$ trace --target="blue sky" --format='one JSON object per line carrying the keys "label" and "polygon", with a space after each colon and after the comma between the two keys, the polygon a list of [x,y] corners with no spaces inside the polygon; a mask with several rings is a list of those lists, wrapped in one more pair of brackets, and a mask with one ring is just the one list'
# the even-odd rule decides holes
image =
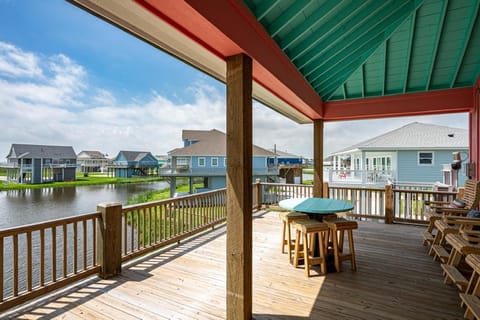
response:
{"label": "blue sky", "polygon": [[[113,156],[120,150],[150,151],[156,154],[162,154],[181,145],[181,129],[225,129],[225,85],[63,0],[0,0],[0,116],[2,120],[2,133],[0,137],[0,161],[6,156],[12,143],[72,145],[77,153],[83,150],[98,150]],[[468,128],[468,116],[464,114],[440,116],[326,123],[325,128],[325,154],[332,152],[414,121]],[[266,148],[272,148],[275,143],[278,149],[310,157],[312,153],[312,125],[299,125],[258,103],[254,103],[254,143]]]}

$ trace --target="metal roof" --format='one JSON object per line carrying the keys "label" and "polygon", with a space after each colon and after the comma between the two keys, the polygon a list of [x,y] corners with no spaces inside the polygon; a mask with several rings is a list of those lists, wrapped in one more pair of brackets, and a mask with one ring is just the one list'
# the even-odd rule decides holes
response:
{"label": "metal roof", "polygon": [[280,1],[244,0],[257,19],[324,101],[379,96],[472,86],[478,77],[480,69],[480,29],[478,0],[448,0],[400,1],[396,0],[338,1],[323,0],[317,1]]}
{"label": "metal roof", "polygon": [[354,151],[405,150],[418,150],[422,149],[426,150],[457,149],[468,150],[469,144],[469,132],[465,129],[414,122],[378,136],[356,144],[335,152],[330,155],[337,155],[347,153]]}

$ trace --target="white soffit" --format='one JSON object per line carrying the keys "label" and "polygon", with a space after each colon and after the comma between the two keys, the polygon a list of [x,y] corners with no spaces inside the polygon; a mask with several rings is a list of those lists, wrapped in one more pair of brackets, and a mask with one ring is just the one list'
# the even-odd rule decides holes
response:
{"label": "white soffit", "polygon": [[[132,1],[92,0],[68,0],[74,3],[90,12],[138,37],[172,55],[215,78],[225,83],[226,73],[226,64],[224,60],[211,52],[144,8]],[[270,91],[255,81],[253,83],[253,98],[298,123],[311,123],[312,121],[306,116],[275,95]]]}

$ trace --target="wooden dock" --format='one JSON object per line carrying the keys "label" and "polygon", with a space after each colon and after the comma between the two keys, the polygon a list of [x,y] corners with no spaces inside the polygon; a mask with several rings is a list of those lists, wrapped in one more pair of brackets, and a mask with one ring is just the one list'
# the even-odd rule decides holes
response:
{"label": "wooden dock", "polygon": [[[427,254],[427,248],[423,247],[420,232],[424,227],[359,221],[359,229],[354,231],[355,246],[358,272],[351,272],[349,263],[343,263],[343,272],[317,276],[318,269],[313,269],[311,278],[305,278],[303,267],[296,269],[289,264],[286,254],[280,254],[280,240],[281,224],[276,211],[261,211],[254,214],[253,269],[253,318],[258,319],[411,319],[463,319],[463,314],[457,289],[451,285],[444,285],[441,266]],[[225,257],[226,247],[226,231],[224,225],[216,229],[124,266],[122,275],[108,281],[95,277],[0,316],[1,318],[34,319],[60,318],[65,319],[226,319]]]}

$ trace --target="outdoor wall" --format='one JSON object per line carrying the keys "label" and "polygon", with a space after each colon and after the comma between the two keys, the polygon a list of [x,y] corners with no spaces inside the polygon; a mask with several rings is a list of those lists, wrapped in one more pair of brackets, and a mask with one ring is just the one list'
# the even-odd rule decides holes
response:
{"label": "outdoor wall", "polygon": [[[398,182],[426,182],[428,183],[443,182],[443,171],[442,173],[443,164],[450,164],[452,161],[452,152],[460,150],[444,150],[440,151],[426,150],[421,150],[427,152],[432,151],[434,154],[433,165],[418,165],[418,151],[398,151]],[[464,168],[462,168],[458,174],[458,185],[462,186],[466,179]]]}

